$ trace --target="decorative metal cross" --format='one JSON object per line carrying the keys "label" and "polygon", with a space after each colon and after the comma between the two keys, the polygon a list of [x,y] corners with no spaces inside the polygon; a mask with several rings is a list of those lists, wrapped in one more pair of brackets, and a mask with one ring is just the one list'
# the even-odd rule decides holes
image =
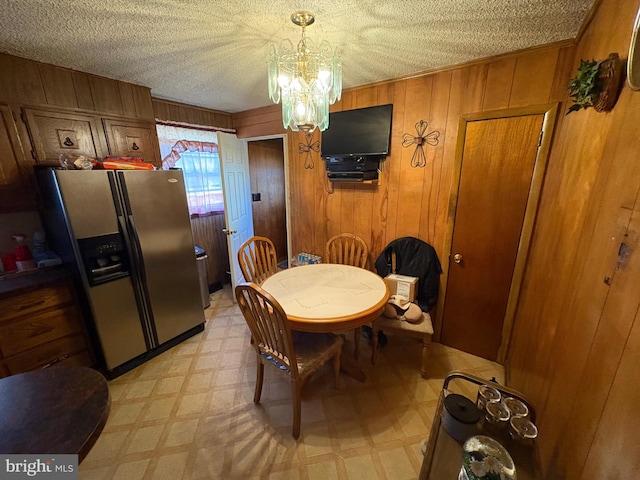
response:
{"label": "decorative metal cross", "polygon": [[402,146],[407,148],[415,144],[416,146],[411,161],[411,167],[422,167],[426,166],[426,157],[424,151],[424,145],[427,144],[433,146],[438,145],[440,133],[439,131],[433,131],[425,135],[428,126],[427,122],[421,120],[415,124],[417,135],[416,137],[408,133],[403,134],[403,139]]}
{"label": "decorative metal cross", "polygon": [[305,169],[314,169],[314,164],[313,157],[311,153],[312,149],[315,152],[319,152],[320,148],[320,141],[318,140],[312,143],[313,135],[311,132],[305,133],[306,143],[299,143],[299,154],[306,153],[304,164]]}

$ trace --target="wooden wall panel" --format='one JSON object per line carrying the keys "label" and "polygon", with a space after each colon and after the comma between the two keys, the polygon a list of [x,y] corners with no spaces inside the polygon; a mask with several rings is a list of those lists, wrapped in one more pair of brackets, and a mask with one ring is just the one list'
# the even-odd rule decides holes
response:
{"label": "wooden wall panel", "polygon": [[464,68],[462,69],[464,81],[463,100],[462,104],[464,113],[472,113],[482,111],[483,102],[484,102],[485,89],[487,84],[488,68],[488,64],[480,64]]}
{"label": "wooden wall panel", "polygon": [[[370,249],[372,242],[372,226],[373,204],[374,192],[378,191],[378,184],[366,184],[359,188],[354,188],[353,196],[354,202],[354,210],[353,229],[347,233],[352,233],[358,236],[364,240]],[[364,108],[378,105],[378,87],[372,87],[364,88],[356,90],[355,108]],[[326,172],[322,174],[326,177]]]}
{"label": "wooden wall panel", "polygon": [[230,271],[227,243],[227,239],[222,230],[225,226],[224,214],[202,217],[192,218],[191,223],[194,243],[205,249],[208,255],[206,262],[209,286],[217,282],[223,285],[231,280],[226,272]]}
{"label": "wooden wall panel", "polygon": [[383,246],[377,251],[374,250],[369,253],[375,259],[381,253],[383,248],[394,239],[400,237],[397,233],[398,206],[400,195],[400,177],[402,161],[403,149],[401,145],[403,133],[405,112],[405,104],[407,85],[406,80],[394,83],[393,111],[390,154],[384,162],[384,172],[388,183],[387,192],[388,197],[387,204],[387,222],[386,237]]}
{"label": "wooden wall panel", "polygon": [[[603,115],[590,110],[564,117],[552,148],[543,195],[509,355],[512,385],[528,393],[539,408],[541,452],[548,478],[633,478],[638,467],[638,435],[630,420],[634,415],[629,406],[638,403],[638,390],[624,361],[637,357],[639,337],[632,330],[637,318],[639,274],[633,252],[626,268],[620,270],[616,265],[620,242],[637,233],[637,226],[629,223],[638,194],[640,167],[631,159],[639,156],[640,145],[633,127],[640,119],[640,97],[625,86],[613,111]],[[576,48],[570,74],[575,70],[581,58],[604,58],[613,50],[625,55],[629,42],[630,27],[639,5],[637,0],[605,0]],[[558,73],[565,70],[570,50],[560,51],[551,96],[559,95],[561,84]]]}
{"label": "wooden wall panel", "polygon": [[152,105],[146,105],[140,104],[139,108],[147,109],[151,108],[156,119],[160,120],[183,123],[194,125],[208,126],[228,129],[232,127],[231,114],[219,111],[156,98],[152,98]]}
{"label": "wooden wall panel", "polygon": [[137,113],[133,91],[133,86],[130,84],[126,84],[121,82],[118,84],[122,105],[124,116],[135,117]]}
{"label": "wooden wall panel", "polygon": [[101,77],[94,76],[90,76],[89,80],[94,104],[97,111],[115,114],[118,115],[123,115],[123,109],[122,100],[120,96],[120,89],[117,81]]}
{"label": "wooden wall panel", "polygon": [[[601,417],[593,444],[588,453],[587,461],[582,471],[582,480],[595,480],[604,478],[619,479],[635,478],[640,467],[640,438],[638,429],[634,428],[638,417],[637,409],[640,402],[640,384],[637,380],[637,372],[640,361],[640,312],[634,317],[633,328],[627,339],[627,347],[625,348],[612,385]],[[640,285],[636,283],[636,293]],[[636,220],[636,233],[639,226]]]}
{"label": "wooden wall panel", "polygon": [[0,53],[0,100],[18,107],[22,105],[61,107],[72,112],[77,110],[98,115],[117,115],[132,118],[154,119],[151,106],[150,88],[130,84],[73,70]]}
{"label": "wooden wall panel", "polygon": [[89,83],[89,77],[81,72],[72,72],[71,74],[77,101],[78,108],[88,110],[95,110],[95,106],[93,102],[93,98],[91,92],[91,87]]}
{"label": "wooden wall panel", "polygon": [[[354,232],[356,209],[361,210],[363,206],[355,203],[355,188],[354,184],[334,182],[333,185],[334,192],[337,192],[341,196],[340,207],[341,205],[340,218],[340,232]],[[348,110],[356,108],[356,90],[343,92],[340,102],[339,110]]]}
{"label": "wooden wall panel", "polygon": [[151,94],[150,93],[150,89],[146,87],[137,85],[131,85],[136,114],[137,118],[151,119],[155,119],[154,114]]}
{"label": "wooden wall panel", "polygon": [[509,105],[509,101],[511,93],[511,88],[513,81],[513,75],[516,65],[516,58],[508,58],[492,62],[488,65],[487,80],[487,84],[483,101],[483,110],[487,111],[507,108]]}
{"label": "wooden wall panel", "polygon": [[1,53],[0,54],[0,83],[0,99],[10,102],[15,102],[24,99],[29,99],[33,103],[46,104],[46,97],[44,87],[39,72],[37,63],[29,60]]}
{"label": "wooden wall panel", "polygon": [[549,97],[553,83],[559,51],[557,48],[549,51],[535,52],[517,57],[509,104],[511,108],[536,104],[544,104]]}
{"label": "wooden wall panel", "polygon": [[78,108],[78,103],[73,82],[72,74],[69,70],[45,64],[37,64],[45,92],[47,104],[73,108]]}
{"label": "wooden wall panel", "polygon": [[[386,228],[388,221],[388,214],[387,207],[390,179],[387,166],[392,167],[391,163],[387,164],[385,160],[382,163],[382,171],[379,175],[379,182],[372,199],[371,226],[370,242],[368,243],[369,251],[369,261],[368,265],[370,269],[375,270],[374,264],[376,259],[373,252],[381,252],[388,242],[386,240]],[[393,84],[385,84],[377,86],[377,104],[382,105],[393,103],[395,89]]]}
{"label": "wooden wall panel", "polygon": [[[407,236],[420,237],[420,222],[423,210],[428,212],[429,206],[425,204],[425,196],[429,196],[429,190],[433,185],[425,185],[425,177],[428,171],[432,171],[433,164],[422,167],[412,167],[411,162],[415,148],[411,146],[407,148],[402,147],[402,152],[400,170],[400,176],[401,194],[398,200],[398,208],[396,216],[396,237],[402,237]],[[407,84],[402,132],[412,135],[416,135],[416,123],[421,120],[433,123],[431,112],[431,101],[433,94],[433,76],[407,80]],[[432,159],[431,153],[434,147],[424,146],[425,155]]]}
{"label": "wooden wall panel", "polygon": [[280,103],[243,112],[235,113],[231,115],[231,125],[236,131],[237,138],[249,138],[270,135],[276,135],[286,133],[282,123],[281,108]]}
{"label": "wooden wall panel", "polygon": [[[441,226],[446,224],[438,221],[446,218],[449,192],[441,189],[443,163],[444,159],[444,143],[443,139],[447,137],[446,124],[451,82],[451,72],[445,72],[433,76],[433,82],[429,118],[424,118],[428,123],[428,127],[425,133],[439,132],[438,145],[434,146],[428,145],[424,147],[426,166],[421,168],[424,170],[423,183],[423,196],[421,209],[419,233],[418,237],[423,239],[432,245],[440,244],[444,238],[444,231]],[[415,150],[416,146],[410,146],[407,150]]]}

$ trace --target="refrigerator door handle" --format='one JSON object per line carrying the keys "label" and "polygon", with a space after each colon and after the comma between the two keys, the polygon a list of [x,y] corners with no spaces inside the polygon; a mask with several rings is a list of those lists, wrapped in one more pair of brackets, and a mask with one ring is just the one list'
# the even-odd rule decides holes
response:
{"label": "refrigerator door handle", "polygon": [[134,255],[138,269],[139,286],[143,295],[142,297],[145,311],[145,318],[148,323],[146,327],[148,330],[149,337],[153,341],[154,347],[159,345],[156,331],[153,327],[154,321],[153,314],[149,300],[149,293],[146,286],[147,282],[143,255],[138,234],[133,215],[130,214],[126,216],[129,226],[129,231],[132,236],[132,251]]}
{"label": "refrigerator door handle", "polygon": [[126,221],[122,214],[118,214],[117,218],[127,249],[134,256],[133,261],[129,263],[133,274],[130,277],[132,282],[139,311],[142,315],[140,320],[144,335],[146,345],[148,349],[154,348],[157,344],[157,340],[149,324],[149,310],[148,306],[144,300],[144,290],[142,284],[140,275],[144,274],[139,271],[144,268],[138,263],[139,249],[134,247],[133,243],[127,233],[132,230],[127,228]]}

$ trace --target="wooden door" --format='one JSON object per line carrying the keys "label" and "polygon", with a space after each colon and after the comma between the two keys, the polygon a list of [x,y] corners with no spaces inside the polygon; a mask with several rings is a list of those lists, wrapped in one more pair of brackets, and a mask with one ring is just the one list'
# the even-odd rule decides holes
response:
{"label": "wooden door", "polygon": [[101,158],[105,155],[107,150],[104,144],[104,138],[100,132],[99,124],[95,117],[80,114],[59,112],[55,110],[25,108],[24,112],[28,129],[31,136],[38,164],[43,165],[60,166],[59,159],[60,154],[70,154]]}
{"label": "wooden door", "polygon": [[284,154],[282,138],[254,141],[248,142],[249,165],[251,185],[254,234],[270,238],[274,244],[279,262],[288,259],[286,236],[286,213],[285,190]]}
{"label": "wooden door", "polygon": [[158,167],[162,167],[155,124],[149,123],[131,121],[104,119],[103,122],[106,135],[110,155],[141,157],[145,161],[153,164]]}
{"label": "wooden door", "polygon": [[231,283],[233,288],[244,280],[238,261],[238,250],[243,243],[254,235],[249,173],[248,151],[247,142],[239,139],[233,135],[217,132],[224,201],[225,215],[225,231],[227,239],[231,278]]}
{"label": "wooden door", "polygon": [[503,324],[507,307],[528,199],[541,136],[544,114],[480,120],[467,123],[462,154],[462,162],[444,305],[441,341],[447,345],[495,361],[502,341]]}

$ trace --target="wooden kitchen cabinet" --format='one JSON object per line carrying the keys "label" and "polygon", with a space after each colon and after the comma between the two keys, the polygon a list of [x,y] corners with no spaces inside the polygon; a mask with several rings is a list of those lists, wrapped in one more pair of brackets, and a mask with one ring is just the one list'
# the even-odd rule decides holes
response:
{"label": "wooden kitchen cabinet", "polygon": [[107,150],[103,136],[100,131],[99,119],[94,116],[76,113],[65,112],[49,109],[23,108],[24,120],[28,128],[34,150],[34,155],[39,165],[60,166],[59,159],[60,154],[84,155],[91,157],[101,158],[107,154]]}
{"label": "wooden kitchen cabinet", "polygon": [[38,288],[20,292],[5,294],[0,300],[0,354],[2,359],[0,365],[0,376],[12,375],[52,365],[78,365],[91,366],[93,362],[84,334],[80,310],[77,305],[70,280],[64,279]]}
{"label": "wooden kitchen cabinet", "polygon": [[161,167],[161,161],[155,123],[143,122],[124,120],[102,119],[107,139],[108,148],[110,155],[143,157],[144,161],[153,164],[158,167]]}
{"label": "wooden kitchen cabinet", "polygon": [[32,190],[23,170],[25,162],[23,149],[18,135],[17,128],[10,107],[6,105],[0,104],[0,213],[24,209],[33,207]]}

